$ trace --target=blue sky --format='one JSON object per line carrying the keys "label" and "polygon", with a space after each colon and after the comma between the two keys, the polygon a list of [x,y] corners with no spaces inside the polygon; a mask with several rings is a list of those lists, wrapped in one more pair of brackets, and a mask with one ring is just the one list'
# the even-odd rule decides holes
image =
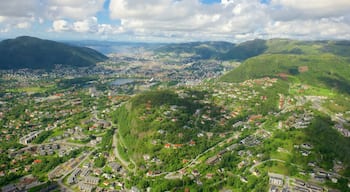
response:
{"label": "blue sky", "polygon": [[318,39],[350,39],[350,0],[344,0],[243,0],[116,0],[76,0],[72,1],[66,0],[13,0],[9,1],[0,1],[0,38],[12,38],[23,35],[29,35],[44,38],[62,40],[84,40],[89,39],[119,41],[170,42],[214,40],[237,42],[259,38],[285,38],[313,40]]}

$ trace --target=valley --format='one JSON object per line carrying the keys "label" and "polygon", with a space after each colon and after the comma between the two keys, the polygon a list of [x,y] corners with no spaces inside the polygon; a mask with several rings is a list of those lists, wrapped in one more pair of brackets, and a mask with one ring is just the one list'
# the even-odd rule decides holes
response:
{"label": "valley", "polygon": [[79,67],[73,66],[57,66],[51,69],[4,69],[0,71],[0,185],[3,191],[19,190],[38,191],[42,190],[55,191],[62,189],[66,191],[350,191],[350,85],[349,62],[350,44],[330,41],[309,42],[281,39],[255,40],[236,45],[223,42],[207,42],[161,45],[146,49],[141,45],[132,48],[134,52],[119,52],[108,55],[108,60],[101,61],[92,66]]}

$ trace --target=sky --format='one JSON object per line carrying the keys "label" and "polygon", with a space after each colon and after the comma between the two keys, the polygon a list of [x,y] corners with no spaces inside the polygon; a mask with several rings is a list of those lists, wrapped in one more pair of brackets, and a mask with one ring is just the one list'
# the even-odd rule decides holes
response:
{"label": "sky", "polygon": [[55,40],[99,40],[145,42],[176,42],[199,41],[219,41],[240,42],[260,38],[264,39],[279,38],[284,38],[308,40],[339,39],[350,39],[350,0],[0,0],[0,38],[3,39],[26,35]]}

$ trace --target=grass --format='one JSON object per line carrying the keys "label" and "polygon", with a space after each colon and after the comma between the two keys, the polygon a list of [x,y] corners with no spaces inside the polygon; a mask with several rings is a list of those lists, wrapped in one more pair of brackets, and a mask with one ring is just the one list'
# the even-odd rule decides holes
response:
{"label": "grass", "polygon": [[[303,96],[307,95],[320,96],[332,97],[336,96],[336,94],[332,89],[320,87],[313,86],[305,84],[301,84],[297,83],[298,84],[293,83],[295,84],[290,85],[289,94],[294,95],[299,95]],[[303,89],[302,86],[307,87],[306,89]],[[297,80],[295,81],[299,81],[299,82],[301,81]],[[296,79],[295,77],[294,79]]]}
{"label": "grass", "polygon": [[59,136],[63,135],[64,131],[65,130],[59,129],[55,129],[54,132],[50,137],[51,138],[58,136]]}
{"label": "grass", "polygon": [[123,146],[120,146],[122,145],[118,142],[117,146],[119,154],[121,157],[122,158],[126,161],[129,162],[129,157],[126,150]]}
{"label": "grass", "polygon": [[290,155],[288,153],[280,152],[274,152],[270,154],[271,159],[277,159],[281,160],[286,161],[290,158]]}
{"label": "grass", "polygon": [[288,168],[285,165],[285,163],[277,162],[273,162],[273,165],[271,166],[267,166],[266,169],[269,173],[270,172],[286,175],[290,175],[289,174]]}

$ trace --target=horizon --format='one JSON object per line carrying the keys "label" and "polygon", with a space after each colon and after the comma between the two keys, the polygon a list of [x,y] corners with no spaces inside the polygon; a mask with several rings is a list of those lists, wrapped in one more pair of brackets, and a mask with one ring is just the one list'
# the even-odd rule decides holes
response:
{"label": "horizon", "polygon": [[258,38],[252,39],[247,40],[239,42],[235,42],[222,40],[200,40],[172,42],[171,41],[167,42],[157,42],[137,41],[126,41],[120,40],[100,39],[102,40],[94,39],[53,39],[38,37],[39,36],[20,35],[20,36],[5,38],[0,37],[0,42],[6,40],[11,40],[23,37],[28,37],[35,38],[43,40],[47,40],[59,42],[63,43],[76,42],[76,43],[83,42],[89,42],[114,43],[118,43],[123,44],[121,43],[130,44],[177,44],[196,43],[217,42],[230,43],[236,45],[247,42],[257,40],[262,40],[266,41],[273,40],[280,40],[299,41],[313,42],[322,41],[350,41],[350,39],[326,39],[304,40],[300,39],[284,38],[279,38],[279,37],[267,39]]}
{"label": "horizon", "polygon": [[64,41],[78,41],[89,40],[121,42],[168,43],[206,41],[223,41],[237,43],[255,39],[266,39],[283,38],[299,40],[350,40],[350,0],[335,0],[331,2],[324,0],[311,0],[306,3],[301,0],[188,0],[154,0],[145,2],[137,0],[77,0],[73,2],[53,0],[48,1],[30,0],[24,2],[18,0],[0,2],[0,39],[14,38],[20,36],[33,36],[45,39]]}

